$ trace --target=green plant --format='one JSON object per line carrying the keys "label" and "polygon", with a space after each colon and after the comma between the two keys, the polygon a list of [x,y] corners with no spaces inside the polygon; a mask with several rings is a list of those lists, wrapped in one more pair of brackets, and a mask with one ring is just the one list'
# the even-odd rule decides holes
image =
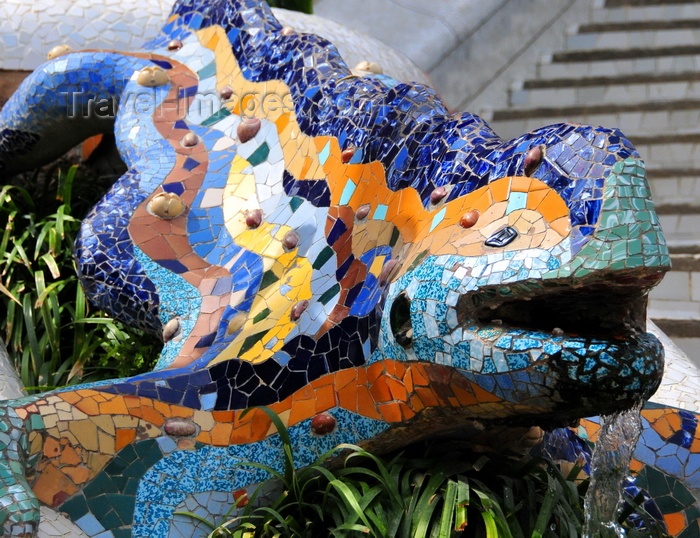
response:
{"label": "green plant", "polygon": [[[218,526],[193,514],[182,512],[202,522],[211,529],[210,537],[352,537],[356,536],[393,537],[545,538],[580,537],[584,518],[582,506],[588,481],[575,481],[581,469],[576,467],[565,477],[557,466],[544,458],[533,458],[524,462],[507,456],[476,454],[463,443],[452,441],[436,441],[417,444],[393,455],[379,458],[358,446],[343,444],[325,454],[307,468],[295,469],[291,440],[282,422],[272,411],[265,409],[280,433],[283,445],[283,471],[279,472],[269,466],[251,462],[243,465],[264,469],[274,477],[281,493],[264,506],[256,498],[261,489],[256,490],[245,507],[233,506],[227,519]],[[627,536],[636,538],[665,536],[659,529],[654,529],[650,518],[645,518],[651,531],[643,532],[626,527]],[[328,467],[331,458],[341,461],[341,466]],[[602,536],[596,538],[615,538],[614,532],[609,536]],[[628,510],[620,519],[624,520],[629,514]],[[637,505],[636,512],[644,513]]]}
{"label": "green plant", "polygon": [[81,220],[74,216],[72,193],[77,170],[73,166],[65,175],[59,172],[55,183],[56,193],[54,203],[40,202],[23,187],[7,185],[0,188],[0,225],[4,230],[0,244],[0,296],[5,314],[2,334],[11,360],[16,367],[25,386],[29,391],[44,390],[63,385],[127,375],[149,368],[157,358],[161,344],[157,340],[138,331],[128,330],[120,323],[102,314],[91,311],[76,275],[72,251]]}
{"label": "green plant", "polygon": [[304,13],[311,14],[313,10],[313,0],[268,0],[268,4],[272,7],[284,8],[285,9],[303,12]]}

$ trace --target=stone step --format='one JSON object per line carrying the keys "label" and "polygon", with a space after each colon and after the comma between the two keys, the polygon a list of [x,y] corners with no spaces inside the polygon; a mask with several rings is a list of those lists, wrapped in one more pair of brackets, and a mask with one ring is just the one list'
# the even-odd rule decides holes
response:
{"label": "stone step", "polygon": [[673,169],[679,165],[691,163],[697,159],[700,148],[700,132],[696,131],[640,135],[630,134],[636,132],[631,130],[629,137],[649,167],[653,169],[664,168]]}
{"label": "stone step", "polygon": [[[681,310],[695,312],[697,306],[700,306],[700,254],[673,254],[671,258],[672,268],[665,276],[661,283],[652,290],[649,296],[654,305],[655,309],[667,310],[671,306],[679,306],[679,304],[669,305],[661,301],[672,301],[676,303],[690,303],[684,305]],[[700,310],[696,311],[700,316]],[[655,304],[661,302],[660,306]]]}
{"label": "stone step", "polygon": [[697,7],[693,13],[688,13],[693,17],[675,19],[671,20],[667,19],[608,21],[582,24],[572,27],[572,33],[585,34],[607,32],[632,32],[687,29],[694,30],[700,28],[700,19],[697,18]]}
{"label": "stone step", "polygon": [[635,7],[640,7],[656,5],[667,5],[690,4],[696,4],[700,3],[700,0],[605,0],[604,5],[605,8]]}
{"label": "stone step", "polygon": [[591,23],[620,22],[654,21],[688,19],[698,18],[698,1],[669,1],[661,0],[657,2],[639,2],[633,5],[620,3],[605,5],[605,9],[594,9],[591,14]]}
{"label": "stone step", "polygon": [[675,253],[686,253],[691,254],[700,253],[700,235],[697,230],[700,230],[700,207],[696,207],[682,213],[666,213],[662,211],[658,216],[662,228],[670,250]]}
{"label": "stone step", "polygon": [[656,74],[660,75],[684,72],[691,72],[700,70],[700,53],[674,56],[662,56],[638,58],[614,59],[604,60],[600,58],[593,58],[588,62],[554,62],[552,54],[542,55],[535,71],[538,77],[544,79],[578,79],[588,77],[616,77],[652,75]]}
{"label": "stone step", "polygon": [[654,81],[630,82],[625,83],[618,79],[616,84],[606,84],[594,85],[574,83],[570,86],[529,88],[514,86],[510,93],[510,105],[514,107],[545,107],[554,103],[558,106],[565,107],[571,107],[592,104],[599,106],[608,104],[616,106],[621,103],[644,103],[650,101],[700,100],[700,73],[695,73],[688,76],[687,80],[668,81],[658,78]]}
{"label": "stone step", "polygon": [[647,164],[647,175],[652,191],[653,198],[658,208],[678,207],[689,204],[696,205],[700,202],[700,168],[681,168],[675,167],[658,168]]}
{"label": "stone step", "polygon": [[580,76],[553,78],[541,78],[525,80],[520,86],[524,90],[534,90],[576,87],[574,88],[589,87],[649,84],[680,83],[692,83],[700,81],[700,71],[696,70],[676,71],[641,73],[621,74],[590,76]]}
{"label": "stone step", "polygon": [[645,58],[652,58],[668,56],[687,56],[700,54],[700,44],[692,42],[689,44],[673,44],[665,46],[654,46],[642,45],[631,47],[616,47],[559,51],[552,54],[552,61],[561,63],[570,62],[580,63],[581,62],[594,62],[604,60],[623,60]]}
{"label": "stone step", "polygon": [[[700,320],[696,319],[686,319],[675,317],[672,311],[666,311],[654,313],[650,309],[649,316],[654,323],[664,332],[673,339],[674,343],[683,350],[693,363],[698,364],[700,357]],[[669,316],[663,315],[668,312]]]}
{"label": "stone step", "polygon": [[690,349],[694,350],[696,359],[700,359],[700,341],[693,342],[689,341],[683,342],[678,339],[691,338],[700,338],[700,252],[696,253],[675,253],[671,254],[672,270],[668,272],[659,285],[652,290],[649,296],[648,316],[681,347],[688,353]]}
{"label": "stone step", "polygon": [[[700,25],[693,28],[670,28],[647,30],[636,30],[628,29],[612,31],[569,33],[565,39],[565,51],[562,51],[561,61],[567,61],[567,58],[578,58],[581,54],[586,53],[586,58],[610,55],[614,58],[620,57],[624,58],[629,57],[632,51],[651,51],[643,54],[647,56],[653,56],[670,55],[662,51],[669,49],[673,50],[696,49],[700,46]],[[554,53],[555,62],[558,56]],[[659,52],[653,53],[654,49]]]}
{"label": "stone step", "polygon": [[504,138],[514,137],[545,125],[560,122],[574,122],[620,128],[624,133],[676,133],[696,129],[700,122],[700,99],[686,99],[674,101],[653,101],[632,103],[626,102],[611,104],[585,104],[561,107],[557,106],[527,107],[476,111],[489,122],[497,133]]}

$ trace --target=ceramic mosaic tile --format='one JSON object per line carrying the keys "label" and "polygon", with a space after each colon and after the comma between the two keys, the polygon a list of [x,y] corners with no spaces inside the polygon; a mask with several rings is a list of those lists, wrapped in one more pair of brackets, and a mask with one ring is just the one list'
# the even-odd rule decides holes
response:
{"label": "ceramic mosaic tile", "polygon": [[[52,158],[87,134],[70,128],[76,114],[89,135],[112,120],[121,156],[129,169],[85,219],[76,247],[79,276],[91,301],[120,319],[163,338],[166,347],[154,372],[15,400],[0,409],[2,508],[6,533],[20,535],[38,524],[39,502],[66,514],[88,536],[190,536],[195,523],[172,517],[183,506],[216,519],[233,498],[268,476],[245,460],[281,465],[281,440],[266,412],[252,407],[269,406],[287,426],[302,466],[343,441],[386,451],[422,436],[458,431],[478,436],[496,425],[559,427],[581,417],[625,409],[655,393],[663,374],[663,347],[645,328],[646,294],[669,267],[669,256],[649,194],[642,159],[617,129],[560,123],[503,141],[477,115],[450,113],[430,87],[394,81],[378,73],[353,74],[328,41],[281,26],[266,5],[250,0],[207,2],[180,0],[160,33],[139,52],[66,52],[33,73],[0,113],[0,162],[7,174]],[[698,524],[690,499],[698,496],[697,414],[684,410],[652,406],[643,412],[647,428],[634,456],[635,487],[648,491],[660,518],[675,536],[690,536]],[[588,446],[567,433],[557,437],[560,449]],[[577,433],[595,440],[594,419]]]}

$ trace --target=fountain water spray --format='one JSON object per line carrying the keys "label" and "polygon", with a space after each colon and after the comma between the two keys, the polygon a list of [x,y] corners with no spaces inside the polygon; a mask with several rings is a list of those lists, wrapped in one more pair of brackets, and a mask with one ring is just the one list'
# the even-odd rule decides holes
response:
{"label": "fountain water spray", "polygon": [[584,502],[585,520],[582,534],[583,538],[597,538],[611,534],[606,529],[615,533],[618,538],[625,537],[625,531],[617,521],[617,516],[622,504],[622,482],[629,473],[629,465],[633,452],[641,433],[642,426],[640,414],[644,402],[640,402],[630,409],[601,417],[601,429],[592,457],[590,483]]}

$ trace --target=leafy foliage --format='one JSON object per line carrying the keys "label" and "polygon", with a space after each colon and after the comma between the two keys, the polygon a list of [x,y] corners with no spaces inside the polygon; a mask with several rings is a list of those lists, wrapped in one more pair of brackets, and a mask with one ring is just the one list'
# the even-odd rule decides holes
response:
{"label": "leafy foliage", "polygon": [[286,9],[290,10],[299,11],[304,13],[311,14],[313,10],[313,0],[268,0],[268,4],[272,7],[277,7]]}
{"label": "leafy foliage", "polygon": [[[269,502],[255,498],[264,488],[257,489],[249,498],[239,498],[229,513],[234,515],[218,526],[191,513],[181,512],[209,526],[211,538],[297,537],[314,538],[321,536],[348,537],[360,536],[414,538],[555,538],[580,536],[584,522],[583,501],[589,480],[577,480],[581,468],[575,467],[565,477],[557,465],[543,458],[534,458],[524,461],[501,455],[474,454],[463,442],[436,441],[417,444],[393,455],[379,457],[357,446],[343,444],[323,455],[309,467],[295,470],[291,441],[283,424],[272,411],[264,409],[274,422],[283,440],[284,468],[281,473],[266,465],[250,462],[243,465],[266,469],[274,478],[282,492]],[[646,514],[647,530],[639,531],[624,523],[627,536],[634,538],[665,536]],[[341,466],[327,466],[340,454]],[[595,538],[617,538],[611,529],[609,534]],[[622,523],[631,512],[631,508],[619,517]],[[634,506],[635,512],[644,514],[642,507]]]}
{"label": "leafy foliage", "polygon": [[161,344],[157,339],[132,329],[126,330],[122,324],[102,314],[91,311],[76,275],[72,251],[75,238],[80,226],[80,219],[73,215],[77,206],[85,203],[81,200],[73,203],[72,196],[76,170],[75,166],[65,174],[58,173],[55,200],[49,201],[19,186],[6,185],[0,189],[0,229],[4,229],[0,244],[0,299],[5,313],[1,334],[7,345],[9,355],[28,391],[42,390],[74,383],[129,375],[149,368],[158,357]]}

